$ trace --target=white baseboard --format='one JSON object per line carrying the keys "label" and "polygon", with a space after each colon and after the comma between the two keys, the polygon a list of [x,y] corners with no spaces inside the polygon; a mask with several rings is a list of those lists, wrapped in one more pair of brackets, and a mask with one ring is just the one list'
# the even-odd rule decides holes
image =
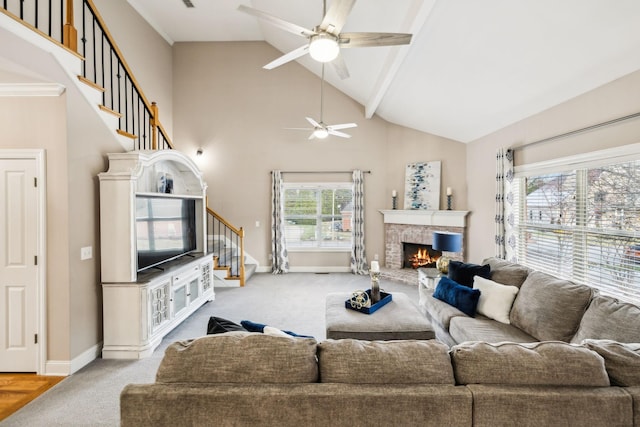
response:
{"label": "white baseboard", "polygon": [[289,272],[296,273],[351,273],[350,267],[338,266],[330,266],[324,267],[312,266],[307,267],[291,267]]}
{"label": "white baseboard", "polygon": [[100,356],[102,348],[102,342],[100,342],[70,361],[62,361],[48,360],[45,365],[45,371],[44,375],[57,376],[68,376],[76,372]]}
{"label": "white baseboard", "polygon": [[[308,266],[306,267],[291,267],[289,272],[296,273],[351,273],[350,267],[338,266],[328,266],[324,267],[312,266]],[[271,266],[263,266],[256,269],[256,273],[271,273]]]}

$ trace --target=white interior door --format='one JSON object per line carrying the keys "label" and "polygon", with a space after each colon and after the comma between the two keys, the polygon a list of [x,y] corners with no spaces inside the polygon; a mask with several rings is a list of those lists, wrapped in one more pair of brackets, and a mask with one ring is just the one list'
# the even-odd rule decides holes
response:
{"label": "white interior door", "polygon": [[38,194],[36,186],[37,167],[35,159],[0,159],[0,372],[38,372],[38,346],[37,342],[38,322],[38,269],[36,256],[38,247]]}

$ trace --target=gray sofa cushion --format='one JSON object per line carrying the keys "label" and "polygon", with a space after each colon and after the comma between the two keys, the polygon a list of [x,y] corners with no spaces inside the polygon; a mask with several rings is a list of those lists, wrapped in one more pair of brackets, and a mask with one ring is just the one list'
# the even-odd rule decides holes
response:
{"label": "gray sofa cushion", "polygon": [[423,299],[422,304],[423,308],[427,311],[432,321],[437,323],[442,326],[445,330],[449,330],[451,319],[455,317],[467,317],[463,312],[445,302],[433,297],[432,294]]}
{"label": "gray sofa cushion", "polygon": [[434,340],[422,341],[417,340],[397,341],[367,341],[350,339],[334,340],[329,339],[318,344],[318,361],[320,372],[320,382],[328,383],[373,384],[455,384],[447,345]]}
{"label": "gray sofa cushion", "polygon": [[524,282],[532,270],[530,268],[517,264],[512,263],[499,258],[492,257],[484,260],[482,264],[489,264],[491,269],[491,275],[490,279],[500,284],[515,286],[519,288]]}
{"label": "gray sofa cushion", "polygon": [[512,324],[541,341],[551,340],[570,341],[577,331],[581,319],[592,297],[592,288],[555,277],[545,273],[535,271],[530,273],[522,285],[513,305],[510,315],[510,320]]}
{"label": "gray sofa cushion", "polygon": [[637,322],[630,322],[629,319],[640,319],[640,307],[629,303],[621,302],[616,299],[611,297],[599,295],[593,298],[581,321],[579,328],[571,342],[580,343],[585,339],[608,339],[621,342],[640,343],[640,329]]}
{"label": "gray sofa cushion", "polygon": [[609,378],[605,369],[604,359],[594,352],[586,348],[562,342],[543,342],[523,344],[513,343],[503,343],[493,344],[481,342],[468,342],[451,347],[451,355],[455,377],[458,384],[498,384],[531,385],[582,386],[610,386]]}
{"label": "gray sofa cushion", "polygon": [[483,316],[477,316],[476,318],[462,317],[456,317],[451,320],[449,329],[449,333],[454,340],[458,343],[469,341],[484,341],[494,343],[506,341],[527,343],[538,341],[538,340],[517,328],[511,325],[501,323]]}
{"label": "gray sofa cushion", "polygon": [[568,426],[600,427],[619,426],[637,426],[633,420],[632,400],[625,390],[610,387],[522,386],[480,385],[467,385],[473,396],[473,427],[515,426],[524,427]]}
{"label": "gray sofa cushion", "polygon": [[640,343],[621,343],[610,340],[585,340],[583,343],[584,346],[596,352],[604,358],[606,369],[612,384],[622,386],[640,386]]}
{"label": "gray sofa cushion", "polygon": [[277,337],[260,333],[238,332],[229,332],[221,334],[206,336],[193,340],[176,342],[168,346],[157,372],[156,379],[157,383],[293,383],[318,382],[318,371],[316,353],[317,341],[309,338]]}

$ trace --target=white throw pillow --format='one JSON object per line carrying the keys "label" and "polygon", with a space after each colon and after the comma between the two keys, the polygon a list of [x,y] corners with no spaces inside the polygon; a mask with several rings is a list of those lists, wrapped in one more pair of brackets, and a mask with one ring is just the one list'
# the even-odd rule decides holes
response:
{"label": "white throw pillow", "polygon": [[286,333],[281,330],[271,326],[265,326],[263,330],[263,333],[267,335],[285,337],[292,338],[292,336]]}
{"label": "white throw pillow", "polygon": [[474,280],[473,288],[480,290],[481,293],[477,307],[477,312],[487,317],[506,324],[510,324],[509,316],[514,300],[519,290],[516,286],[504,285],[475,275]]}

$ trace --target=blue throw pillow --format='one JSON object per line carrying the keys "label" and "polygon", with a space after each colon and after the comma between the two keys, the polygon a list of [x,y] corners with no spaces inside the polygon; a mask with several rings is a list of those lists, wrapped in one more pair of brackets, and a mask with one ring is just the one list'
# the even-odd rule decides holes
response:
{"label": "blue throw pillow", "polygon": [[434,292],[433,297],[443,301],[457,308],[468,316],[475,317],[476,310],[481,292],[477,289],[473,289],[459,284],[445,276],[441,278]]}
{"label": "blue throw pillow", "polygon": [[491,275],[490,264],[481,265],[459,262],[461,261],[450,261],[448,268],[448,277],[459,284],[472,288],[473,286],[474,276],[479,276],[486,279],[490,279]]}
{"label": "blue throw pillow", "polygon": [[[250,332],[256,332],[263,333],[264,329],[267,325],[246,320],[241,320],[241,324],[243,328]],[[309,338],[315,338],[311,336],[300,335],[293,332],[284,330],[283,332],[289,335],[294,337]]]}

